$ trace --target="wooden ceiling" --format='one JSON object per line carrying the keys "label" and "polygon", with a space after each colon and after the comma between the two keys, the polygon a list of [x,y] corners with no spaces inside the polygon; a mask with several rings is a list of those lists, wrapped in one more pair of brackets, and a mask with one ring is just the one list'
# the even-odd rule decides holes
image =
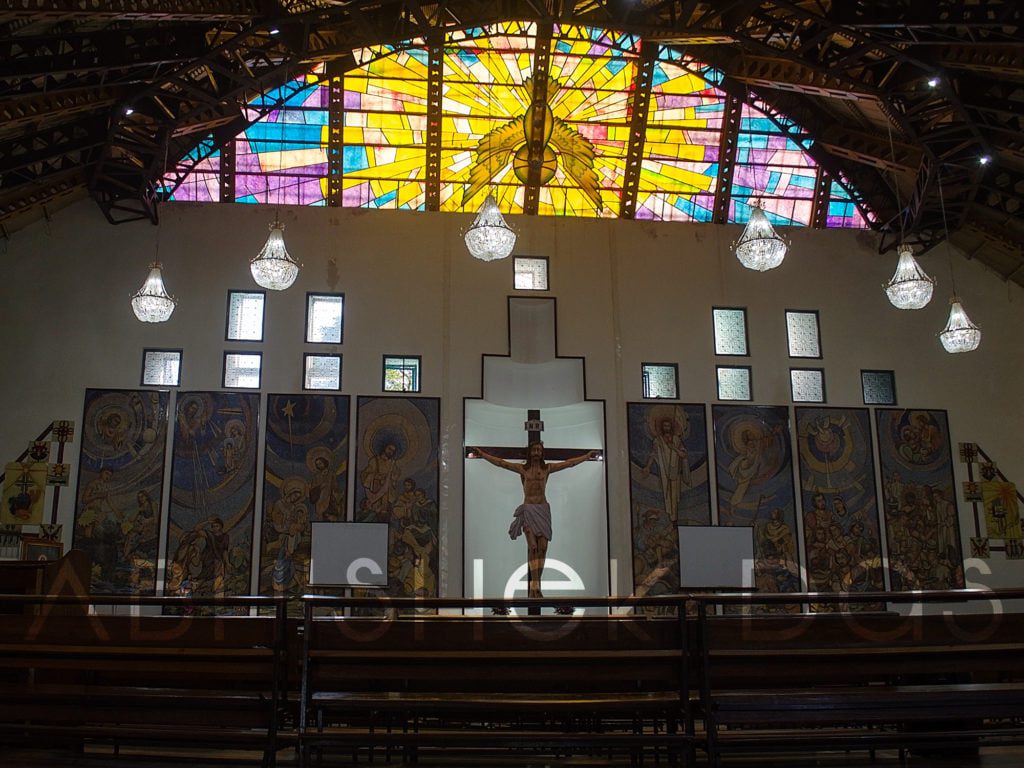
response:
{"label": "wooden ceiling", "polygon": [[420,38],[439,42],[446,30],[510,19],[584,24],[626,31],[683,50],[723,71],[722,89],[737,99],[759,98],[816,137],[809,153],[833,176],[847,178],[875,219],[882,251],[893,249],[902,237],[924,251],[944,240],[947,227],[954,244],[1007,279],[1024,284],[1024,41],[1024,4],[1016,0],[751,0],[704,2],[692,0],[513,0],[436,2],[369,0],[0,0],[0,236],[89,193],[112,223],[156,219],[159,197],[155,183],[169,158],[182,157],[212,132],[215,142],[228,140],[248,125],[240,104],[323,60],[339,72],[355,66],[350,51],[361,46]]}

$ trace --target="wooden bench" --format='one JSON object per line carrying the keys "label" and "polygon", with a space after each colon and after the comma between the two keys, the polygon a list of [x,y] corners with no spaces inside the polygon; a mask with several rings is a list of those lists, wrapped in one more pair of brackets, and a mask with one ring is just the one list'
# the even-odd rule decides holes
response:
{"label": "wooden bench", "polygon": [[892,748],[896,749],[957,748],[1024,743],[1024,617],[1020,614],[901,615],[896,613],[807,613],[779,616],[708,616],[711,605],[747,606],[766,602],[814,604],[864,602],[933,604],[939,602],[987,600],[997,593],[1002,599],[1024,597],[1024,591],[979,594],[961,591],[933,593],[893,593],[870,596],[805,595],[789,596],[694,596],[698,603],[701,694],[700,714],[704,720],[708,754],[715,766],[727,752],[812,751]]}
{"label": "wooden bench", "polygon": [[[279,743],[279,715],[285,703],[283,683],[284,661],[285,602],[267,598],[184,599],[180,598],[89,598],[2,596],[0,602],[24,605],[30,612],[4,617],[0,624],[0,740],[25,745],[62,744],[79,749],[106,743],[116,750],[125,745],[171,744],[178,747],[259,749],[266,767],[274,764]],[[246,615],[59,615],[59,609],[70,604],[82,606],[140,606],[140,610],[231,611]],[[249,616],[252,607],[271,615]]]}
{"label": "wooden bench", "polygon": [[[664,750],[673,761],[694,744],[688,718],[687,646],[683,622],[676,618],[647,619],[641,616],[607,616],[609,601],[576,599],[574,604],[600,604],[606,615],[592,617],[431,615],[399,616],[395,618],[313,618],[324,608],[380,606],[371,599],[306,598],[300,736],[304,760],[322,750],[401,749],[406,759],[427,748],[465,748],[563,754],[601,750],[628,753],[638,760],[644,751]],[[451,599],[390,602],[397,608],[489,608],[490,603]],[[658,605],[679,604],[681,599],[653,598]]]}

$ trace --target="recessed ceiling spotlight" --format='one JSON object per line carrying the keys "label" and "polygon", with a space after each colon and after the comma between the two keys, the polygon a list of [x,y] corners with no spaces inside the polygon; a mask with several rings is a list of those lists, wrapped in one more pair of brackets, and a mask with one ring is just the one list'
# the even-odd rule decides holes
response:
{"label": "recessed ceiling spotlight", "polygon": [[991,156],[986,154],[979,157],[978,162],[982,165],[988,165],[991,161]]}
{"label": "recessed ceiling spotlight", "polygon": [[128,116],[134,113],[134,109],[130,107],[125,107],[124,110],[124,115]]}
{"label": "recessed ceiling spotlight", "polygon": [[927,80],[927,85],[932,88],[934,88],[938,86],[941,80],[937,77],[932,77]]}

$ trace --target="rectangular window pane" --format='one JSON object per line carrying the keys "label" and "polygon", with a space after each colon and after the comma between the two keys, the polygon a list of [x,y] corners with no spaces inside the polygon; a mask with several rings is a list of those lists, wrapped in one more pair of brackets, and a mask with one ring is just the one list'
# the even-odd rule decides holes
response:
{"label": "rectangular window pane", "polygon": [[678,370],[676,364],[650,364],[646,363],[642,365],[643,393],[643,398],[663,398],[674,399],[678,397]]}
{"label": "rectangular window pane", "polygon": [[305,355],[304,388],[312,390],[339,390],[341,386],[341,355]]}
{"label": "rectangular window pane", "polygon": [[861,373],[862,379],[863,402],[868,405],[897,405],[894,371],[872,370],[864,370]]}
{"label": "rectangular window pane", "polygon": [[791,369],[791,393],[793,402],[812,402],[821,403],[825,402],[824,374],[822,369]]}
{"label": "rectangular window pane", "polygon": [[820,358],[822,356],[819,335],[818,313],[813,311],[787,311],[786,315],[788,344],[790,357]]}
{"label": "rectangular window pane", "polygon": [[420,357],[408,357],[386,356],[384,360],[384,380],[383,387],[384,391],[416,392],[420,391]]}
{"label": "rectangular window pane", "polygon": [[180,386],[180,370],[182,354],[181,350],[164,350],[146,349],[144,352],[142,384],[148,386]]}
{"label": "rectangular window pane", "polygon": [[338,344],[342,343],[344,295],[307,294],[306,343],[329,343]]}
{"label": "rectangular window pane", "polygon": [[261,353],[225,353],[223,386],[226,387],[258,389],[260,387]]}
{"label": "rectangular window pane", "polygon": [[548,278],[548,258],[515,257],[514,262],[514,287],[518,290],[534,290],[545,291],[549,289]]}
{"label": "rectangular window pane", "polygon": [[722,400],[737,400],[748,401],[752,400],[751,372],[749,367],[741,366],[717,366],[718,398]]}
{"label": "rectangular window pane", "polygon": [[713,319],[716,355],[730,355],[745,356],[749,354],[747,342],[746,315],[745,309],[739,308],[713,308]]}
{"label": "rectangular window pane", "polygon": [[231,291],[229,294],[227,332],[226,336],[227,340],[263,341],[264,302],[264,294],[260,292],[249,292]]}

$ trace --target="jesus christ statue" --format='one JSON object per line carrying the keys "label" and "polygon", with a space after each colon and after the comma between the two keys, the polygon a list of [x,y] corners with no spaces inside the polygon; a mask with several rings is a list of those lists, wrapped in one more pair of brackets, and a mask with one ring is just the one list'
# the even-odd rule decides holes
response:
{"label": "jesus christ statue", "polygon": [[543,445],[540,441],[529,444],[527,461],[523,464],[508,462],[479,448],[471,448],[473,452],[497,467],[520,474],[524,492],[524,502],[516,509],[509,530],[510,538],[515,540],[521,533],[525,533],[528,547],[529,578],[528,597],[543,597],[541,590],[541,577],[544,567],[548,545],[552,537],[552,527],[550,506],[545,495],[546,485],[550,474],[582,463],[596,456],[597,452],[591,451],[561,462],[547,464],[543,458]]}

